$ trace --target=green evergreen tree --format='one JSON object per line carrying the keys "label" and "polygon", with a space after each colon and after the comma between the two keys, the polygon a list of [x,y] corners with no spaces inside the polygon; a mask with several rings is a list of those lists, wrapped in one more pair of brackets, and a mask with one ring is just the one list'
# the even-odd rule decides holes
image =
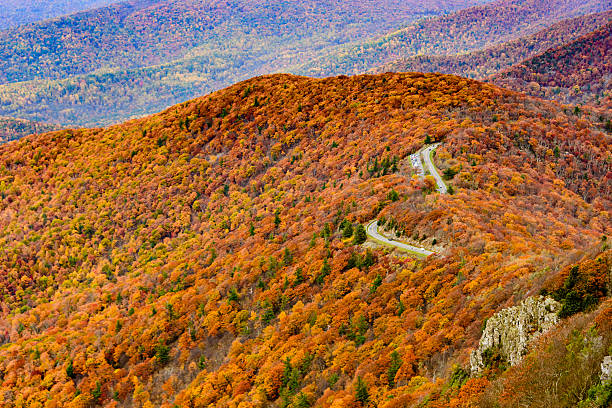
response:
{"label": "green evergreen tree", "polygon": [[309,246],[311,248],[313,248],[316,244],[317,233],[315,232],[312,237],[310,241]]}
{"label": "green evergreen tree", "polygon": [[293,262],[293,256],[289,249],[287,248],[285,248],[283,256],[283,264],[284,266],[288,266],[292,264]]}
{"label": "green evergreen tree", "polygon": [[231,302],[238,302],[239,300],[239,295],[237,291],[236,287],[232,287],[230,290],[228,297],[228,300]]}
{"label": "green evergreen tree", "polygon": [[316,284],[323,284],[324,282],[325,277],[329,275],[331,272],[331,267],[328,262],[327,258],[325,258],[319,274],[316,278],[315,281]]}
{"label": "green evergreen tree", "polygon": [[68,365],[66,369],[66,375],[70,378],[74,378],[75,376],[74,370],[73,361],[71,360]]}
{"label": "green evergreen tree", "polygon": [[292,368],[289,357],[288,356],[284,362],[283,382],[283,387],[287,386],[289,382],[291,376]]}
{"label": "green evergreen tree", "polygon": [[372,284],[370,289],[371,293],[374,293],[382,283],[382,277],[379,275],[377,275],[374,280]]}
{"label": "green evergreen tree", "polygon": [[294,286],[296,286],[304,282],[304,280],[303,271],[301,267],[298,267],[295,274]]}
{"label": "green evergreen tree", "polygon": [[359,376],[357,381],[356,392],[356,399],[361,402],[361,406],[366,406],[370,398],[367,386],[360,376]]}
{"label": "green evergreen tree", "polygon": [[297,397],[296,399],[295,406],[297,408],[307,408],[311,406],[311,404],[307,396],[307,395],[302,392],[300,392]]}
{"label": "green evergreen tree", "polygon": [[92,389],[92,396],[95,402],[98,403],[100,398],[102,395],[101,386],[100,382],[96,382],[96,387],[93,391]]}
{"label": "green evergreen tree", "polygon": [[355,245],[359,245],[365,242],[367,238],[367,236],[365,228],[363,225],[359,224],[356,229],[353,236],[353,242]]}
{"label": "green evergreen tree", "polygon": [[405,306],[401,300],[400,299],[397,310],[397,315],[400,316],[402,315],[405,310]]}
{"label": "green evergreen tree", "polygon": [[392,189],[388,192],[387,197],[387,199],[393,202],[397,201],[399,200],[399,196],[398,192],[393,189]]}
{"label": "green evergreen tree", "polygon": [[164,365],[169,362],[170,356],[169,357],[170,350],[169,346],[163,344],[159,344],[156,348],[155,351],[155,355],[159,364]]}
{"label": "green evergreen tree", "polygon": [[343,238],[351,238],[353,235],[354,230],[353,227],[352,223],[348,222],[346,222],[344,226],[342,234]]}
{"label": "green evergreen tree", "polygon": [[395,385],[395,377],[398,371],[402,364],[402,361],[397,352],[398,351],[393,351],[391,355],[391,363],[387,371],[387,377],[390,387],[394,387]]}

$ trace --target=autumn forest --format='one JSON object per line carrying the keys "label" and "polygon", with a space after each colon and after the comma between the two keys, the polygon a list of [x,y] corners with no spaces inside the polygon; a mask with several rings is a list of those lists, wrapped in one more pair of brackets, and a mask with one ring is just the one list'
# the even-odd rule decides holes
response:
{"label": "autumn forest", "polygon": [[331,2],[320,0],[299,2],[243,1],[53,0],[47,5],[0,0],[0,115],[0,161],[0,408],[204,408],[421,408],[612,407],[612,116],[610,99],[612,3],[568,0],[476,0]]}
{"label": "autumn forest", "polygon": [[[520,366],[508,373],[493,364],[484,376],[470,378],[466,371],[467,352],[477,344],[484,320],[496,311],[527,296],[559,289],[569,268],[578,268],[577,281],[589,302],[590,323],[567,317],[580,330],[600,330],[609,345],[610,302],[605,302],[611,262],[606,238],[610,233],[610,137],[597,114],[566,112],[561,107],[471,80],[432,74],[389,74],[320,80],[284,75],[260,77],[172,108],[160,114],[105,129],[68,130],[30,137],[2,146],[0,184],[2,193],[1,256],[3,303],[0,404],[4,406],[305,406],[405,406],[427,401],[428,406],[454,406],[496,397],[503,406],[514,406],[513,395],[530,384],[516,380]],[[424,259],[402,256],[345,235],[346,224],[357,226],[378,218],[407,238],[440,243],[440,255]],[[427,140],[442,142],[434,158],[455,192],[442,196],[405,168],[405,159]],[[581,399],[568,391],[555,398]]]}

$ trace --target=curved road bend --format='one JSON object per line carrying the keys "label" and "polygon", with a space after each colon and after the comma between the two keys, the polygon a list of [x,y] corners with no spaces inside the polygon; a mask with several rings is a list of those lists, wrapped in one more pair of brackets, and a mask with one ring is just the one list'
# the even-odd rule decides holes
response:
{"label": "curved road bend", "polygon": [[374,220],[367,225],[366,229],[367,235],[376,240],[382,242],[387,245],[407,250],[421,255],[428,256],[435,253],[424,248],[417,247],[407,244],[401,242],[395,241],[390,240],[382,235],[378,231],[378,221]]}
{"label": "curved road bend", "polygon": [[426,148],[421,151],[424,162],[428,169],[430,173],[434,178],[438,186],[437,190],[442,194],[447,194],[448,190],[446,185],[431,160],[431,153],[438,147],[440,143],[437,143]]}
{"label": "curved road bend", "polygon": [[[379,241],[386,245],[410,251],[411,252],[426,256],[434,254],[435,253],[424,248],[414,246],[400,242],[391,240],[385,237],[378,232],[378,221],[374,220],[367,225],[366,230],[367,235],[375,240]],[[438,147],[440,143],[438,143],[427,147],[421,151],[421,155],[423,158],[425,164],[436,181],[438,187],[437,190],[442,194],[447,194],[448,192],[447,187],[431,160],[430,154]],[[411,156],[412,166],[416,169],[418,173],[422,175],[423,169],[419,157],[419,152]]]}

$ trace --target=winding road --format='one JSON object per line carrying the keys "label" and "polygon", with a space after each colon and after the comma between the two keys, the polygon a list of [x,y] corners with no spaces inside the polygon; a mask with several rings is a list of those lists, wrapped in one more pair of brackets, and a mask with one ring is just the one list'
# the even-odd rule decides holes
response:
{"label": "winding road", "polygon": [[374,220],[367,225],[366,232],[369,237],[386,245],[391,246],[411,252],[419,254],[424,256],[428,256],[435,253],[426,249],[414,246],[397,241],[391,240],[385,237],[378,232],[378,221]]}
{"label": "winding road", "polygon": [[434,178],[438,186],[437,190],[442,194],[447,194],[448,190],[446,185],[431,160],[431,156],[433,152],[438,147],[440,143],[437,143],[426,148],[422,150],[421,154],[423,158],[424,162],[428,169],[430,173]]}
{"label": "winding road", "polygon": [[[448,194],[448,189],[434,165],[431,159],[431,155],[440,144],[440,142],[427,147],[420,151],[410,156],[412,166],[416,171],[420,177],[424,176],[423,166],[420,158],[421,156],[430,173],[434,178],[438,186],[437,191],[441,194]],[[366,226],[366,233],[368,237],[377,242],[384,245],[393,247],[423,256],[428,256],[436,253],[424,248],[414,246],[387,238],[378,232],[378,220],[373,220]]]}
{"label": "winding road", "polygon": [[418,153],[415,153],[410,156],[411,164],[411,165],[417,174],[421,178],[425,176],[425,174],[422,162],[420,156],[420,152],[416,152]]}

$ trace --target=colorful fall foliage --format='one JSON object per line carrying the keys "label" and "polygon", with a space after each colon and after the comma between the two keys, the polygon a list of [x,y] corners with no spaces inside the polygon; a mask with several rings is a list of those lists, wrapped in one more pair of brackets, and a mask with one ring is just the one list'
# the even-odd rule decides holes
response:
{"label": "colorful fall foliage", "polygon": [[511,89],[523,91],[529,94],[566,103],[599,105],[608,110],[612,107],[611,97],[612,89],[609,78],[612,73],[612,60],[609,53],[612,48],[612,22],[608,22],[605,26],[561,46],[550,49],[494,76],[492,80],[497,84]]}
{"label": "colorful fall foliage", "polygon": [[403,59],[419,56],[435,57],[459,55],[484,49],[532,35],[543,29],[561,21],[588,14],[605,12],[611,8],[609,2],[597,0],[495,0],[442,16],[418,21],[404,28],[347,47],[340,52],[330,53],[304,63],[292,72],[300,74],[320,76],[343,74],[357,74]]}
{"label": "colorful fall foliage", "polygon": [[[0,407],[162,406],[197,407],[315,406],[324,407],[401,407],[429,400],[430,406],[456,406],[479,399],[490,383],[487,378],[467,378],[461,369],[479,338],[483,321],[495,312],[543,289],[555,292],[576,263],[580,264],[573,288],[588,290],[592,278],[601,280],[598,257],[609,256],[603,236],[610,236],[612,179],[610,134],[588,115],[567,114],[559,106],[468,79],[436,74],[388,74],[320,79],[278,75],[255,78],[142,119],[103,129],[64,130],[25,138],[0,146],[0,267],[2,306],[0,327]],[[403,258],[368,243],[358,245],[347,231],[381,216],[402,235],[417,241],[436,240],[443,251],[426,259]],[[408,156],[422,147],[425,139],[442,142],[434,159],[454,189],[452,196],[433,193],[410,171]]]}

